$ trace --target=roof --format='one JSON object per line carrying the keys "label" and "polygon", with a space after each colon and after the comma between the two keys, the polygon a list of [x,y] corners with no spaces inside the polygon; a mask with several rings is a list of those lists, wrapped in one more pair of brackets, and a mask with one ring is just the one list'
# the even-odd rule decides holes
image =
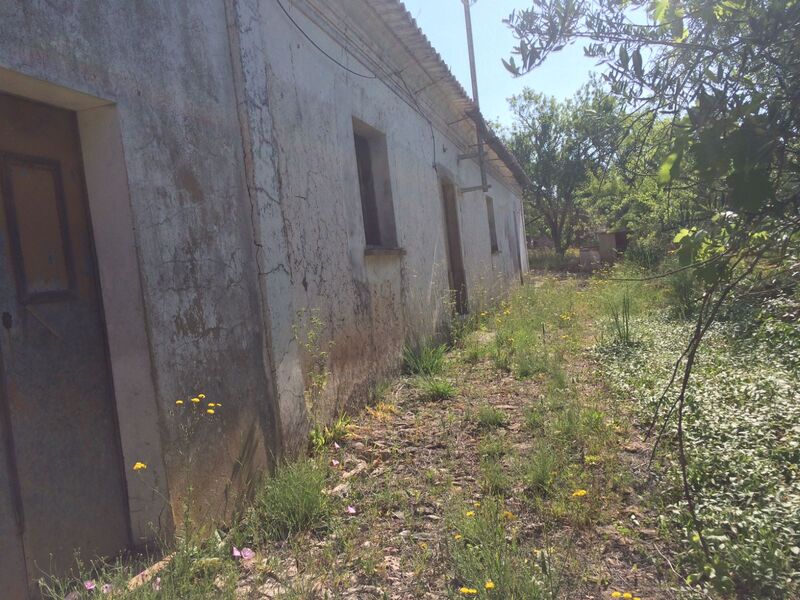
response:
{"label": "roof", "polygon": [[448,102],[461,114],[468,116],[482,132],[490,151],[494,153],[510,176],[524,189],[530,186],[531,182],[519,163],[486,122],[476,105],[453,74],[441,55],[437,52],[401,0],[371,0],[372,6],[388,28],[392,30],[411,54],[415,57],[416,61],[430,76],[437,87],[446,92]]}

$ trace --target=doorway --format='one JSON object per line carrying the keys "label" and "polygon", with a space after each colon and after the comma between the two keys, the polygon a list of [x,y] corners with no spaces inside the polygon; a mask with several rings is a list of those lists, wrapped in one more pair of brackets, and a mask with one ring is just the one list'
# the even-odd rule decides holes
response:
{"label": "doorway", "polygon": [[28,592],[36,594],[35,581],[46,573],[63,574],[73,566],[76,553],[84,560],[113,555],[131,544],[127,499],[96,261],[86,196],[77,120],[74,112],[0,93],[0,372],[0,557],[0,584],[9,598],[24,598]]}
{"label": "doorway", "polygon": [[443,177],[440,181],[443,205],[449,282],[452,297],[457,314],[464,315],[468,313],[468,303],[466,279],[463,257],[459,222],[457,198],[454,184]]}

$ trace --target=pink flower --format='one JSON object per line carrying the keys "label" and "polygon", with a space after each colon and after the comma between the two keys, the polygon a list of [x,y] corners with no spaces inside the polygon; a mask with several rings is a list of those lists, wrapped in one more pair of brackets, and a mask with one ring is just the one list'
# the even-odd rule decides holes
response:
{"label": "pink flower", "polygon": [[232,557],[235,558],[241,558],[242,556],[241,552],[236,546],[232,546]]}
{"label": "pink flower", "polygon": [[89,591],[96,589],[96,584],[94,580],[87,580],[83,582],[84,588]]}
{"label": "pink flower", "polygon": [[161,579],[160,577],[156,577],[152,584],[152,587],[154,591],[160,591],[161,589]]}
{"label": "pink flower", "polygon": [[349,514],[354,515],[357,513],[356,509],[352,506],[348,505],[346,511]]}
{"label": "pink flower", "polygon": [[101,587],[101,591],[103,594],[107,594],[113,591],[113,585],[108,583],[106,584],[105,584]]}
{"label": "pink flower", "polygon": [[342,447],[336,442],[335,441],[333,445],[334,447],[334,448],[338,450],[339,449]]}
{"label": "pink flower", "polygon": [[250,560],[254,558],[255,556],[255,552],[251,549],[246,547],[241,549],[241,556],[243,560]]}
{"label": "pink flower", "polygon": [[336,459],[332,459],[331,464],[335,467],[339,466],[340,462],[340,461]]}

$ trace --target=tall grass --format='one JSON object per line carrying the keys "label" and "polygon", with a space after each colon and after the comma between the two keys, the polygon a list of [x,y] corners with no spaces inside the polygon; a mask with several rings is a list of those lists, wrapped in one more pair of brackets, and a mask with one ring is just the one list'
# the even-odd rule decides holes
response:
{"label": "tall grass", "polygon": [[404,366],[406,373],[414,375],[422,375],[429,376],[441,374],[444,369],[444,361],[447,348],[445,345],[435,345],[426,343],[422,343],[419,347],[405,346],[403,352]]}

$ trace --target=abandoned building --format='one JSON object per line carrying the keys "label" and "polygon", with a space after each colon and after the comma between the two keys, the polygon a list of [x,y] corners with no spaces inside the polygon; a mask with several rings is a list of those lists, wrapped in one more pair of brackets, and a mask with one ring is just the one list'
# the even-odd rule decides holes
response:
{"label": "abandoned building", "polygon": [[[6,0],[0,4],[0,305],[2,315],[0,417],[0,577],[4,598],[23,598],[42,572],[64,570],[77,550],[87,557],[139,546],[175,524],[190,484],[204,515],[229,514],[243,490],[280,458],[305,446],[311,419],[324,420],[367,397],[370,385],[399,369],[404,344],[435,338],[455,314],[473,311],[518,283],[527,266],[521,198],[526,178],[399,0],[130,0],[72,1]],[[200,394],[218,409],[210,416],[189,401]],[[480,160],[477,135],[486,141]]]}

